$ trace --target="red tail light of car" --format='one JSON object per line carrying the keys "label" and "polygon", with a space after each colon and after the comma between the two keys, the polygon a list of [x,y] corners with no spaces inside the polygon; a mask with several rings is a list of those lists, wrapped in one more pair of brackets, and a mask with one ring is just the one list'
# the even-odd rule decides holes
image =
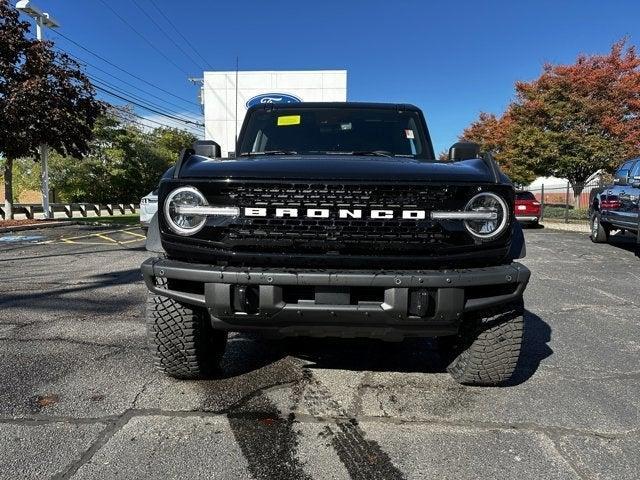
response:
{"label": "red tail light of car", "polygon": [[620,208],[620,201],[617,199],[601,199],[600,204],[600,209],[603,210],[616,210]]}

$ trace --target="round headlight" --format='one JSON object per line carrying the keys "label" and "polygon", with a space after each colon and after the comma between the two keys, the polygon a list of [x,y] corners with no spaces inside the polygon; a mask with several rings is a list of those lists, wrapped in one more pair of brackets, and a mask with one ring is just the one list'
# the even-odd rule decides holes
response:
{"label": "round headlight", "polygon": [[206,216],[192,213],[187,211],[190,207],[199,207],[209,205],[203,194],[193,187],[182,187],[173,191],[167,196],[164,206],[164,213],[168,226],[176,233],[180,235],[193,235],[202,229],[206,222]]}
{"label": "round headlight", "polygon": [[489,218],[464,220],[465,226],[470,233],[474,236],[481,239],[490,239],[500,234],[505,228],[509,218],[507,206],[505,202],[500,196],[488,192],[484,192],[473,197],[466,205],[465,211],[470,212],[487,213]]}

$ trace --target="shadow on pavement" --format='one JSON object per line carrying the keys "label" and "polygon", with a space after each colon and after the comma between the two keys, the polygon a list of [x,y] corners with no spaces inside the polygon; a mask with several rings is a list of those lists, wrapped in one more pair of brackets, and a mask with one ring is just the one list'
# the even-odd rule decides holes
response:
{"label": "shadow on pavement", "polygon": [[621,233],[619,232],[614,235],[610,235],[608,243],[613,246],[627,251],[633,253],[638,257],[640,257],[640,245],[638,245],[636,235],[631,233]]}
{"label": "shadow on pavement", "polygon": [[[295,337],[278,340],[264,338],[257,334],[237,334],[230,340],[219,378],[228,378],[249,373],[289,356],[309,362],[304,368],[335,369],[357,371],[421,373],[446,373],[447,364],[436,348],[434,339],[420,338],[408,338],[401,342],[387,342],[369,339],[312,338],[302,337]],[[534,375],[542,360],[554,353],[548,344],[551,338],[551,327],[537,315],[529,311],[525,311],[524,322],[524,343],[514,377],[506,386],[514,386],[523,383]]]}
{"label": "shadow on pavement", "polygon": [[523,383],[533,376],[539,367],[540,363],[546,358],[553,354],[553,350],[548,345],[551,339],[552,328],[536,314],[525,309],[524,318],[523,345],[514,376],[506,386],[515,386]]}
{"label": "shadow on pavement", "polygon": [[[104,288],[136,283],[143,280],[140,269],[136,268],[83,277],[86,282],[52,290],[40,289],[29,293],[3,294],[0,301],[0,305],[3,309],[28,307],[30,310],[59,311],[84,311],[95,312],[99,304],[100,313],[119,311],[127,308],[132,304],[141,303],[138,297],[119,298],[97,297],[97,291]],[[68,295],[83,293],[86,295],[78,296]]]}

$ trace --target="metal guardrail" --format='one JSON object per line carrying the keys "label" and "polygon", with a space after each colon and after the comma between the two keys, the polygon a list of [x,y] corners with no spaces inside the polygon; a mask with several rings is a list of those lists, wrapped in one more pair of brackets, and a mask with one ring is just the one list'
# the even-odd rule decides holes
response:
{"label": "metal guardrail", "polygon": [[[134,213],[139,209],[139,204],[127,203],[110,203],[106,204],[92,203],[53,203],[49,205],[50,217],[53,218],[56,212],[64,212],[67,218],[73,218],[74,216],[87,217],[90,212],[98,216],[102,216],[105,211],[109,217],[118,214],[125,215],[127,212]],[[42,204],[22,204],[18,203],[13,205],[13,216],[22,214],[28,219],[34,219],[35,214],[44,212]],[[6,219],[6,213],[3,205],[0,205],[0,218]]]}

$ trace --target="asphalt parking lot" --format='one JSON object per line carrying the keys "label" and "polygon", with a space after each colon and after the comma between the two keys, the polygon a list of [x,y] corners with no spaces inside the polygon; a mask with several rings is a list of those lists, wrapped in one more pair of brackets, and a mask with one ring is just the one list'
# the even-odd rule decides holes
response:
{"label": "asphalt parking lot", "polygon": [[397,344],[340,340],[268,341],[256,337],[232,335],[219,379],[188,383],[165,378],[154,371],[145,344],[143,309],[146,292],[138,268],[147,255],[140,230],[73,226],[0,235],[0,479],[30,478],[119,479],[162,478],[353,479],[450,478],[638,479],[640,473],[640,299],[640,260],[633,253],[631,239],[616,239],[613,245],[594,245],[584,234],[527,229],[528,255],[524,262],[534,273],[526,295],[526,346],[514,385],[501,388],[463,387],[451,380],[429,340],[412,340]]}

